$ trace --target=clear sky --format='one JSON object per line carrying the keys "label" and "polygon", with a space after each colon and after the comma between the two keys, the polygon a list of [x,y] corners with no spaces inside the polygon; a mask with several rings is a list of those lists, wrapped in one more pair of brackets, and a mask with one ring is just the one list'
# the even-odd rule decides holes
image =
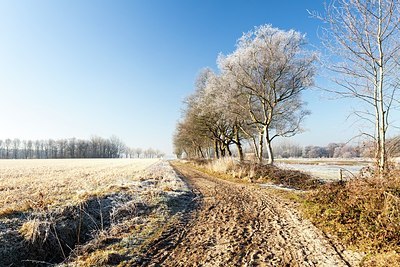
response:
{"label": "clear sky", "polygon": [[[323,10],[323,0],[283,0],[277,1],[257,0],[157,0],[111,0],[19,1],[0,0],[0,139],[10,138],[33,139],[78,137],[89,138],[92,134],[104,137],[119,136],[128,146],[145,148],[152,147],[162,150],[168,154],[172,152],[172,135],[182,107],[182,100],[193,91],[193,82],[200,69],[208,66],[215,69],[217,54],[222,53],[227,54],[234,50],[236,41],[242,34],[261,24],[269,24],[285,30],[294,29],[307,34],[310,44],[318,46],[319,42],[316,36],[319,21],[310,18],[306,10]],[[295,142],[305,145],[309,144],[322,145],[332,141],[346,141],[357,132],[350,129],[351,123],[345,120],[352,103],[329,100],[316,90],[305,93],[305,98],[312,113],[303,126],[309,131],[296,137]]]}

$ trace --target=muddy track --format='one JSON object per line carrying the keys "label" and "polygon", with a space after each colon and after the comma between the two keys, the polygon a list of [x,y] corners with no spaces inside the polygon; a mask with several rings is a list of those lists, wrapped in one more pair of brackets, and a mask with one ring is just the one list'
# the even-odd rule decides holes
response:
{"label": "muddy track", "polygon": [[173,225],[165,231],[159,239],[152,243],[144,257],[144,261],[139,265],[148,266],[357,266],[361,257],[337,247],[309,222],[301,218],[292,205],[274,196],[272,192],[255,186],[230,182],[217,179],[183,165],[173,166],[192,187],[198,201],[192,212],[185,215],[180,223]]}

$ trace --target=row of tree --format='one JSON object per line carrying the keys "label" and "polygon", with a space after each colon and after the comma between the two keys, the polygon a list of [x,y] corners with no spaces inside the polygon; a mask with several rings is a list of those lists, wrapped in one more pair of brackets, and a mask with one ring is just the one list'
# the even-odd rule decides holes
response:
{"label": "row of tree", "polygon": [[217,158],[232,154],[231,145],[235,145],[241,161],[244,157],[243,150],[243,142],[248,141],[252,146],[258,161],[262,162],[265,148],[268,156],[268,163],[273,163],[274,159],[272,148],[272,141],[279,136],[292,136],[302,131],[301,123],[309,112],[304,108],[305,104],[301,99],[302,91],[313,85],[316,55],[304,49],[305,43],[305,36],[293,30],[283,31],[268,25],[263,25],[244,35],[238,40],[236,50],[227,56],[219,55],[218,60],[219,74],[215,73],[210,69],[204,69],[198,76],[195,86],[195,92],[187,98],[182,121],[178,123],[174,139],[175,152],[179,157],[184,154],[188,157],[199,157],[212,156]]}
{"label": "row of tree", "polygon": [[[301,93],[312,85],[315,74],[314,64],[317,58],[315,54],[304,49],[305,37],[296,31],[283,31],[264,24],[245,34],[238,40],[236,49],[233,53],[218,58],[218,74],[209,69],[201,72],[195,85],[195,91],[187,100],[182,120],[178,125],[174,138],[175,152],[178,156],[199,157],[210,156],[218,157],[231,154],[230,145],[236,145],[241,161],[243,158],[242,143],[245,139],[251,144],[258,161],[262,162],[265,148],[269,163],[273,163],[274,158],[271,143],[277,136],[292,136],[301,131],[301,123],[308,113],[301,98]],[[324,89],[344,97],[349,97],[360,101],[359,109],[353,113],[359,121],[367,123],[361,128],[361,135],[370,137],[374,144],[374,155],[379,176],[383,177],[387,169],[388,155],[386,138],[390,123],[390,116],[395,108],[400,106],[399,96],[400,80],[400,0],[381,0],[377,1],[357,0],[332,0],[325,8],[325,14],[310,12],[312,16],[323,21],[321,37],[323,50],[321,54],[327,56],[327,60],[319,60],[323,69],[337,86]]]}
{"label": "row of tree", "polygon": [[314,146],[310,145],[304,147],[297,144],[287,143],[282,143],[274,147],[274,151],[278,157],[283,158],[358,158],[356,157],[370,158],[373,154],[373,143],[363,143],[359,145],[351,145],[343,143],[330,143],[326,146]]}
{"label": "row of tree", "polygon": [[151,149],[130,148],[123,143],[120,139],[114,136],[108,139],[96,136],[92,136],[89,140],[72,138],[55,140],[51,139],[45,140],[21,140],[17,138],[11,139],[0,140],[0,159],[47,159],[70,158],[155,158],[162,157],[165,155],[158,150]]}

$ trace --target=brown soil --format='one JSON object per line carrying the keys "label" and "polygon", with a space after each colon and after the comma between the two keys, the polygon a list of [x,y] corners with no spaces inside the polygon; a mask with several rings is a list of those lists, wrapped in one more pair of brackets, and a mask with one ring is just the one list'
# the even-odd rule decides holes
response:
{"label": "brown soil", "polygon": [[345,250],[331,240],[308,221],[302,218],[291,203],[276,196],[271,190],[260,188],[255,185],[235,183],[214,178],[182,164],[174,165],[177,172],[181,173],[197,195],[198,205],[178,223],[171,226],[145,249],[145,253],[136,259],[135,265],[150,266],[359,266],[362,255]]}

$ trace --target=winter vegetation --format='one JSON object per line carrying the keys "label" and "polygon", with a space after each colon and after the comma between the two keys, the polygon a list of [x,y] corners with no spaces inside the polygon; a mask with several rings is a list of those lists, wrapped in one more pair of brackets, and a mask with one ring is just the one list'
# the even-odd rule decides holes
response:
{"label": "winter vegetation", "polygon": [[[244,160],[243,143],[249,144],[258,162],[262,163],[265,155],[270,165],[274,163],[274,155],[272,141],[278,137],[290,137],[302,131],[302,122],[309,113],[301,96],[303,91],[313,86],[316,69],[317,54],[305,48],[306,40],[304,35],[293,30],[287,31],[274,28],[270,25],[261,25],[246,33],[237,41],[236,50],[228,55],[218,55],[218,73],[206,68],[200,72],[195,83],[195,92],[186,99],[182,120],[178,123],[174,139],[175,152],[178,157],[199,158],[216,158],[233,155],[231,146],[235,146],[240,161]],[[399,4],[397,0],[373,1],[357,1],[339,0],[326,5],[325,14],[310,12],[311,15],[323,21],[322,42],[324,49],[321,53],[321,72],[328,73],[338,89],[324,89],[344,97],[350,97],[360,100],[362,110],[355,111],[353,115],[363,122],[370,122],[374,127],[374,132],[369,125],[360,129],[361,135],[372,138],[364,143],[365,149],[355,149],[339,144],[331,144],[327,149],[311,146],[295,152],[295,156],[314,157],[333,157],[333,154],[349,157],[372,155],[376,162],[376,172],[382,179],[389,168],[388,132],[391,112],[398,106],[400,64],[398,60],[400,48],[399,36],[400,32]]]}
{"label": "winter vegetation", "polygon": [[46,207],[66,204],[76,198],[83,198],[88,195],[103,191],[111,184],[120,182],[123,185],[124,180],[134,176],[137,172],[146,168],[157,161],[157,159],[132,160],[128,159],[117,159],[112,161],[105,159],[86,159],[82,160],[78,159],[71,160],[66,158],[65,160],[4,160],[0,161],[0,197],[1,201],[0,210],[0,215],[27,210],[34,208],[38,205],[42,205]]}
{"label": "winter vegetation", "polygon": [[181,158],[183,154],[187,157],[212,157],[217,158],[232,155],[231,145],[235,145],[240,159],[244,160],[243,144],[246,140],[252,145],[254,153],[259,162],[263,162],[264,148],[268,156],[268,163],[273,164],[274,156],[272,149],[272,141],[279,136],[292,136],[302,131],[301,124],[303,120],[309,113],[305,108],[305,104],[301,98],[302,91],[312,86],[315,73],[316,54],[304,49],[306,43],[305,36],[295,31],[283,31],[268,25],[262,25],[245,34],[238,40],[236,50],[227,56],[221,55],[218,58],[219,73],[215,73],[209,69],[205,69],[199,74],[195,86],[195,92],[187,98],[182,121],[178,125],[174,139],[175,153]]}
{"label": "winter vegetation", "polygon": [[[393,111],[399,107],[400,79],[400,2],[396,0],[367,1],[363,0],[331,0],[322,14],[310,11],[310,15],[324,22],[320,34],[323,47],[317,59],[316,53],[305,48],[306,39],[300,32],[280,30],[269,25],[262,25],[245,34],[237,41],[236,50],[230,54],[218,56],[218,73],[206,68],[198,75],[194,92],[187,98],[182,118],[178,124],[174,138],[175,153],[179,157],[197,159],[199,167],[224,177],[233,177],[250,182],[269,182],[303,188],[313,189],[306,194],[291,197],[302,203],[304,214],[327,232],[337,236],[348,245],[367,254],[364,264],[368,266],[399,266],[400,258],[399,166],[391,158],[399,156],[400,137],[388,137],[389,129],[396,129],[396,122],[392,117]],[[332,82],[320,88],[342,98],[351,98],[359,101],[358,109],[351,114],[359,125],[359,137],[362,141],[356,145],[349,143],[331,143],[324,147],[312,145],[303,147],[288,142],[272,143],[278,137],[290,137],[302,132],[303,119],[310,113],[302,99],[302,92],[313,86],[315,75],[326,75]],[[359,172],[354,171],[349,179],[320,184],[304,173],[289,170],[283,171],[274,164],[274,158],[343,158],[352,159],[345,164],[358,168],[356,158],[369,158],[373,164]],[[215,160],[236,155],[240,161]],[[244,160],[246,154],[252,155],[258,164]],[[306,165],[303,170],[311,170],[310,165]],[[317,60],[320,67],[316,68]]]}
{"label": "winter vegetation", "polygon": [[[276,142],[273,146],[273,150],[277,158],[329,158],[340,158],[344,159],[361,158],[371,159],[374,158],[374,143],[370,141],[361,142],[360,144],[330,143],[325,146],[317,146],[313,145],[303,146],[286,140],[281,142]],[[392,158],[400,156],[400,137],[399,136],[388,139],[386,143],[388,157]]]}
{"label": "winter vegetation", "polygon": [[70,159],[53,160],[0,160],[0,266],[34,266],[61,263],[70,266],[103,266],[116,261],[124,262],[129,266],[135,265],[134,260],[140,253],[140,248],[145,240],[150,239],[160,227],[172,218],[172,209],[176,212],[184,209],[187,206],[183,200],[184,207],[173,203],[176,198],[184,199],[189,190],[185,183],[180,179],[167,162],[156,159]]}
{"label": "winter vegetation", "polygon": [[399,106],[399,78],[398,74],[400,69],[399,55],[400,47],[400,3],[396,0],[367,1],[363,0],[336,0],[325,6],[325,13],[321,15],[315,12],[310,13],[315,17],[323,21],[324,25],[321,35],[322,43],[330,59],[322,62],[323,66],[328,72],[337,89],[326,89],[340,96],[359,100],[361,109],[355,111],[354,115],[366,125],[373,126],[374,131],[372,132],[365,128],[361,129],[360,134],[370,137],[374,143],[374,157],[376,161],[378,175],[383,178],[389,167],[388,163],[387,136],[392,111]]}
{"label": "winter vegetation", "polygon": [[366,175],[359,175],[347,182],[338,182],[325,185],[308,195],[304,207],[305,214],[315,223],[328,232],[336,235],[347,244],[368,253],[364,265],[371,266],[398,266],[400,259],[399,245],[400,241],[400,212],[399,208],[400,198],[400,184],[398,167],[389,157],[398,156],[399,146],[399,137],[388,139],[387,134],[392,122],[391,117],[393,110],[399,106],[399,100],[400,42],[400,2],[396,0],[365,1],[361,0],[336,0],[326,5],[324,14],[310,13],[315,17],[323,21],[325,25],[321,35],[323,44],[329,57],[322,65],[336,86],[333,91],[331,87],[325,89],[341,97],[357,99],[361,105],[353,114],[364,126],[360,128],[360,135],[369,137],[371,150],[375,165]]}
{"label": "winter vegetation", "polygon": [[[321,34],[323,49],[318,52],[310,49],[305,35],[295,30],[282,30],[269,25],[258,26],[238,38],[234,52],[217,57],[217,70],[203,68],[196,77],[193,93],[185,99],[183,112],[173,137],[174,152],[182,164],[212,176],[214,193],[206,196],[187,185],[167,162],[162,160],[164,153],[154,149],[130,148],[116,137],[105,138],[94,136],[87,140],[74,138],[54,140],[34,140],[6,139],[0,141],[0,266],[36,266],[44,265],[79,266],[134,266],[151,265],[148,252],[150,246],[156,244],[155,248],[172,246],[164,237],[171,234],[162,227],[182,223],[189,210],[199,203],[206,203],[203,197],[219,199],[212,195],[218,192],[217,178],[231,180],[253,189],[268,185],[288,189],[281,195],[302,210],[302,214],[323,230],[325,236],[334,235],[347,246],[361,251],[367,255],[365,263],[370,266],[396,266],[400,261],[400,173],[398,164],[391,159],[400,156],[400,136],[388,137],[393,122],[391,116],[394,109],[400,107],[400,4],[399,0],[331,0],[323,14],[310,11],[311,16],[324,22]],[[359,109],[352,114],[361,123],[359,143],[330,143],[325,146],[310,145],[301,146],[286,139],[304,132],[304,119],[311,114],[303,97],[304,91],[315,87],[315,78],[321,74],[327,75],[333,82],[321,89],[342,97],[360,100]],[[246,199],[239,195],[233,199],[242,204]],[[184,232],[177,234],[176,242],[180,242]],[[281,210],[272,210],[279,220]],[[331,168],[334,163],[334,168],[327,174],[326,167]],[[242,234],[247,239],[248,228]],[[258,216],[254,223],[261,224]],[[282,237],[281,245],[287,241]],[[289,165],[297,163],[297,168]]]}
{"label": "winter vegetation", "polygon": [[55,159],[78,158],[159,158],[164,156],[164,153],[154,149],[131,148],[125,145],[124,142],[117,137],[113,136],[107,139],[97,136],[93,136],[88,140],[72,138],[55,140],[51,139],[45,140],[21,140],[17,138],[11,139],[0,140],[0,159]]}

